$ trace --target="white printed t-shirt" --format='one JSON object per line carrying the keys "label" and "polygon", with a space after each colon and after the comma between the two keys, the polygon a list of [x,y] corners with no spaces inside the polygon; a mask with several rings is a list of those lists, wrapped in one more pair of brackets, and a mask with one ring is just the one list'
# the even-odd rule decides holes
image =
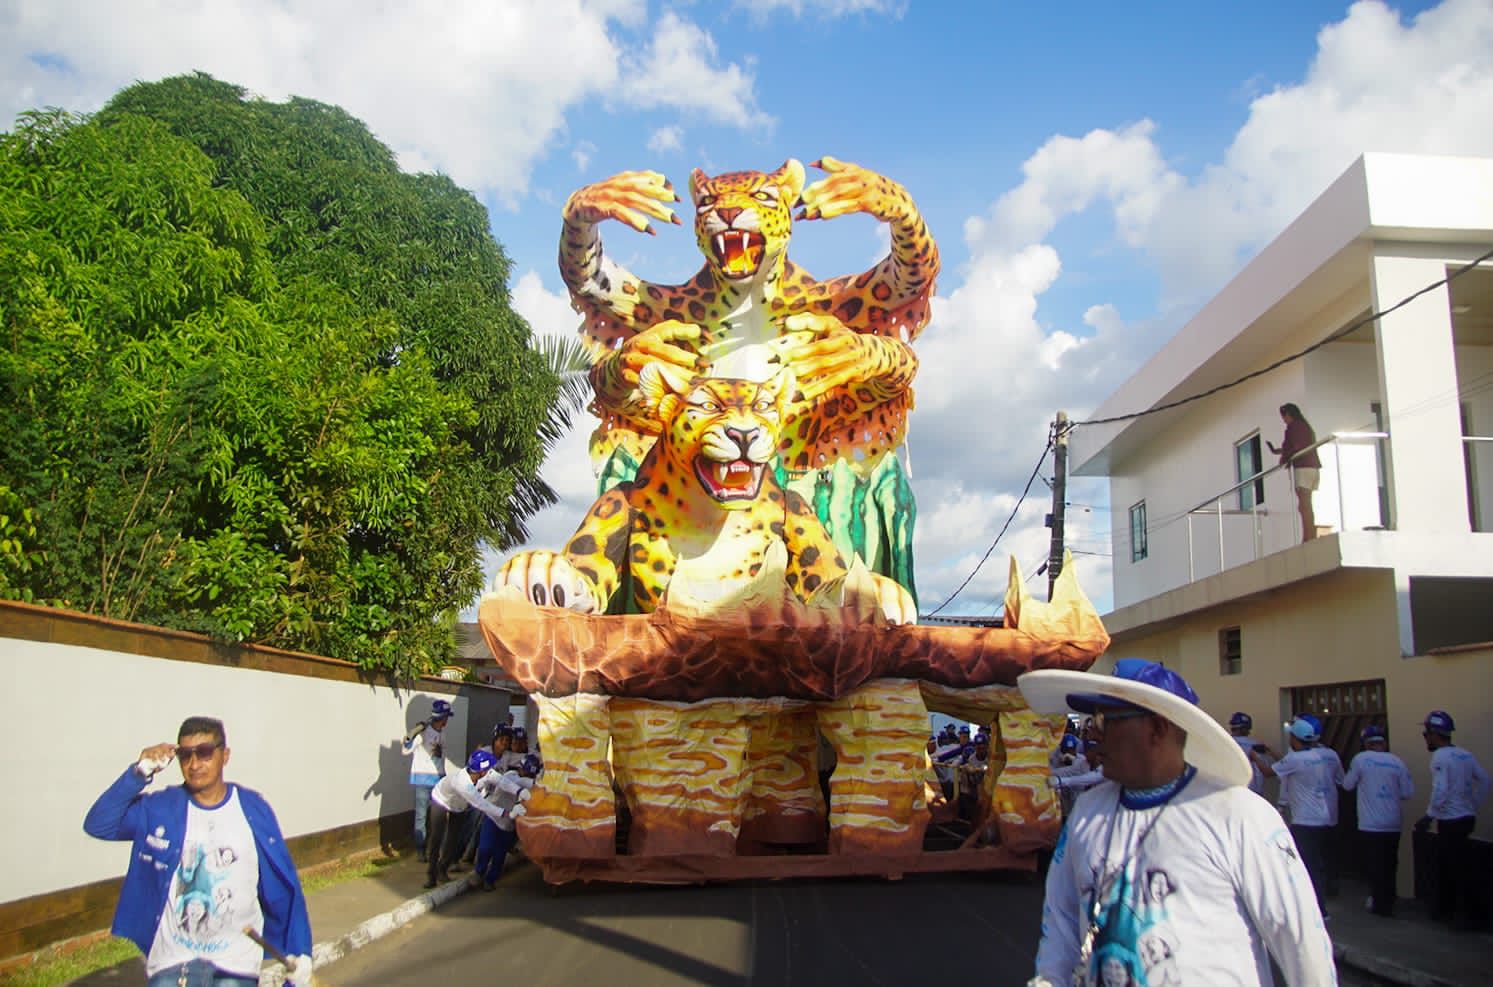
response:
{"label": "white printed t-shirt", "polygon": [[230,786],[228,798],[210,810],[189,799],[187,820],[180,866],[171,881],[167,899],[146,963],[147,975],[197,959],[205,959],[224,972],[257,978],[263,957],[262,949],[242,931],[249,926],[262,934],[264,923],[258,896],[259,861],[253,834],[240,804],[236,787]]}
{"label": "white printed t-shirt", "polygon": [[1080,796],[1060,838],[1048,873],[1036,973],[1054,984],[1069,984],[1092,914],[1097,922],[1090,960],[1079,984],[1138,983],[1150,985],[1273,985],[1267,949],[1274,956],[1291,984],[1331,985],[1337,983],[1331,948],[1308,876],[1289,831],[1275,809],[1243,786],[1229,787],[1196,775],[1164,805],[1141,809],[1124,808],[1117,783],[1106,782]]}
{"label": "white printed t-shirt", "polygon": [[1444,746],[1435,751],[1431,756],[1432,787],[1427,814],[1438,820],[1449,820],[1475,816],[1479,805],[1488,796],[1490,779],[1470,752],[1458,746]]}
{"label": "white printed t-shirt", "polygon": [[1342,783],[1345,789],[1357,791],[1358,830],[1366,832],[1386,832],[1399,833],[1403,827],[1401,802],[1414,796],[1414,784],[1403,761],[1395,755],[1386,751],[1365,750],[1355,756]]}
{"label": "white printed t-shirt", "polygon": [[1306,826],[1334,826],[1338,820],[1338,787],[1344,779],[1344,772],[1338,754],[1331,748],[1318,746],[1289,752],[1272,766],[1278,778],[1289,779],[1287,794],[1292,824]]}

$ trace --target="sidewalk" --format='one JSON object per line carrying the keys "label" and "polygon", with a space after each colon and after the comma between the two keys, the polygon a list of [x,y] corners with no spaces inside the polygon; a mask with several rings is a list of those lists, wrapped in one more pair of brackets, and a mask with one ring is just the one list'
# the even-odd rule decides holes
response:
{"label": "sidewalk", "polygon": [[[316,946],[314,960],[318,970],[352,951],[409,922],[466,891],[470,868],[450,883],[428,891],[424,890],[425,866],[409,854],[382,867],[373,875],[347,880],[307,893],[307,905]],[[137,958],[72,981],[76,987],[145,987],[144,958]],[[262,975],[261,984],[280,984],[281,978]]]}
{"label": "sidewalk", "polygon": [[1419,987],[1467,987],[1489,983],[1493,962],[1493,936],[1486,932],[1457,932],[1445,925],[1432,922],[1419,901],[1402,899],[1397,903],[1395,918],[1381,918],[1370,914],[1363,908],[1368,886],[1344,878],[1338,897],[1329,902],[1330,919],[1328,928],[1339,963],[1394,983]]}

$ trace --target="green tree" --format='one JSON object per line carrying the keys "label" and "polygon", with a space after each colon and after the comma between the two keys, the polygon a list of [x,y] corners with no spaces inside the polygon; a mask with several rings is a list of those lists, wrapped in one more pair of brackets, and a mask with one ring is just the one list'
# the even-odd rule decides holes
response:
{"label": "green tree", "polygon": [[9,439],[0,453],[0,513],[15,530],[0,529],[0,595],[43,600],[103,614],[312,651],[406,672],[434,667],[451,654],[454,617],[480,587],[479,544],[505,546],[523,537],[523,520],[554,497],[537,475],[546,442],[563,430],[571,405],[557,402],[559,382],[507,301],[507,264],[480,204],[442,177],[404,175],[362,125],[338,109],[302,100],[278,105],[247,100],[238,88],[197,76],[130,88],[91,121],[53,112],[24,115],[13,134],[0,135],[0,419]]}

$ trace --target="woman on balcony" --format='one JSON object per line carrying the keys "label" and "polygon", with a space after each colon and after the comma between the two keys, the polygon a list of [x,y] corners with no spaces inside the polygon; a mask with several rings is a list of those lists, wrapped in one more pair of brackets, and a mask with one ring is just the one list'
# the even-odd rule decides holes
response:
{"label": "woman on balcony", "polygon": [[1315,433],[1295,403],[1287,403],[1280,406],[1279,414],[1286,427],[1281,446],[1266,442],[1270,452],[1278,455],[1281,465],[1291,465],[1294,485],[1302,527],[1302,541],[1314,539],[1317,535],[1311,494],[1319,487],[1321,462],[1315,448],[1316,442]]}

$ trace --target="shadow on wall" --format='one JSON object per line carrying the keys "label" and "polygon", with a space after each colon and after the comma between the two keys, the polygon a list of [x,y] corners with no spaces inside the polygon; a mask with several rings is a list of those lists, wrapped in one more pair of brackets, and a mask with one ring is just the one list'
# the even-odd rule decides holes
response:
{"label": "shadow on wall", "polygon": [[406,804],[405,796],[409,785],[409,756],[403,752],[401,739],[395,739],[379,747],[377,758],[377,776],[363,794],[364,802],[377,797],[377,815],[380,830],[379,839],[381,848],[387,852],[411,842],[412,836],[409,809],[394,811],[391,806]]}

